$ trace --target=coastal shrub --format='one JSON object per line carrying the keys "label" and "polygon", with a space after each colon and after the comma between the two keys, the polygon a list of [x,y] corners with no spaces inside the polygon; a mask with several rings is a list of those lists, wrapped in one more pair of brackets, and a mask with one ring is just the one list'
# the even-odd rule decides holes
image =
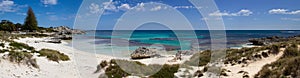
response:
{"label": "coastal shrub", "polygon": [[291,45],[287,47],[284,51],[284,52],[283,56],[276,61],[270,64],[265,65],[255,76],[257,78],[283,78],[287,77],[298,78],[300,77],[300,55],[297,44],[291,44]]}
{"label": "coastal shrub", "polygon": [[[167,64],[163,65],[154,64],[146,65],[136,61],[118,60],[114,59],[110,61],[108,66],[105,70],[105,74],[106,74],[108,78],[120,78],[125,77],[131,75],[139,76],[144,77],[149,76],[147,77],[154,78],[174,78],[174,72],[175,74],[178,70],[179,66],[178,64],[170,65]],[[126,71],[123,70],[119,65],[125,66],[126,67]],[[157,68],[162,68],[159,70],[157,70]]]}
{"label": "coastal shrub", "polygon": [[100,64],[101,68],[103,68],[108,65],[107,61],[102,61]]}
{"label": "coastal shrub", "polygon": [[2,49],[1,48],[0,53],[4,53],[10,51],[6,49]]}
{"label": "coastal shrub", "polygon": [[[256,47],[246,48],[246,47],[239,49],[227,49],[226,52],[227,54],[226,55],[225,64],[230,64],[235,65],[232,63],[238,62],[242,57],[246,57],[248,61],[249,60],[252,60],[250,59],[257,58],[261,58],[262,55],[258,55],[257,53],[259,53],[259,52],[264,50],[268,50],[272,51],[270,53],[274,54],[278,54],[279,53],[280,43],[275,43],[271,45],[262,46],[260,47]],[[268,57],[267,53],[263,53],[263,57]],[[253,56],[253,54],[255,54],[254,58]]]}
{"label": "coastal shrub", "polygon": [[200,77],[204,76],[202,71],[198,70],[194,73],[194,77]]}
{"label": "coastal shrub", "polygon": [[98,73],[101,69],[106,67],[107,66],[108,66],[107,60],[106,62],[105,60],[103,61],[98,65],[97,64],[97,68],[95,72],[93,73]]}
{"label": "coastal shrub", "polygon": [[211,51],[209,50],[205,50],[205,51],[198,53],[194,54],[190,59],[190,60],[185,62],[185,64],[193,66],[203,66],[209,63],[211,59]]}
{"label": "coastal shrub", "polygon": [[279,52],[280,46],[278,45],[271,45],[270,52],[273,54],[278,54]]}
{"label": "coastal shrub", "polygon": [[20,63],[18,64],[23,63],[24,63],[28,65],[28,66],[32,66],[36,68],[40,68],[39,67],[36,62],[36,59],[31,58],[34,56],[28,52],[20,52],[10,51],[8,55],[10,63],[11,62]]}
{"label": "coastal shrub", "polygon": [[4,43],[0,43],[0,47],[4,48],[5,46],[5,44]]}
{"label": "coastal shrub", "polygon": [[174,78],[174,72],[175,74],[178,70],[179,66],[178,64],[172,65],[164,64],[160,71],[159,71],[155,74],[150,76],[150,78]]}
{"label": "coastal shrub", "polygon": [[32,55],[30,53],[24,52],[20,52],[10,51],[8,55],[9,56],[9,60],[12,62],[21,63],[23,60],[32,58]]}
{"label": "coastal shrub", "polygon": [[227,76],[229,75],[225,72],[228,71],[226,69],[222,69],[220,75],[223,76]]}
{"label": "coastal shrub", "polygon": [[296,57],[280,59],[277,61],[270,64],[266,65],[262,68],[262,70],[258,71],[260,72],[255,75],[256,78],[280,78],[290,76],[293,78],[299,78],[300,76],[300,57],[298,56]]}
{"label": "coastal shrub", "polygon": [[27,45],[27,44],[15,42],[10,42],[12,43],[8,44],[14,48],[19,49],[24,49],[22,48],[33,51],[34,49],[34,48]]}
{"label": "coastal shrub", "polygon": [[121,69],[121,67],[117,64],[116,60],[112,59],[110,62],[110,64],[108,68],[106,68],[105,73],[106,74],[108,78],[122,78],[130,75],[130,74]]}
{"label": "coastal shrub", "polygon": [[44,56],[49,59],[49,60],[58,62],[61,61],[67,61],[71,59],[66,55],[62,53],[59,52],[59,51],[48,49],[41,49],[39,52],[40,55],[38,56]]}
{"label": "coastal shrub", "polygon": [[261,55],[265,58],[269,56],[268,53],[264,52],[263,51]]}
{"label": "coastal shrub", "polygon": [[284,54],[283,54],[282,58],[290,57],[299,56],[300,54],[297,47],[293,46],[291,46],[289,47],[284,50]]}

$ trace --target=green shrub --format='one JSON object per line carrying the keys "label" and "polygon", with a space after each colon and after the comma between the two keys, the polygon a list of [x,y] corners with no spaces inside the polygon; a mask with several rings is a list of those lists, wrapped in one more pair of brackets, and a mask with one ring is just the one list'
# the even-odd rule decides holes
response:
{"label": "green shrub", "polygon": [[5,46],[5,44],[4,43],[0,43],[0,45],[3,49]]}
{"label": "green shrub", "polygon": [[107,66],[108,66],[107,60],[106,62],[105,60],[103,61],[98,65],[97,66],[97,70],[93,73],[97,73],[100,72],[101,69],[106,67]]}
{"label": "green shrub", "polygon": [[40,68],[39,67],[36,62],[36,61],[37,60],[32,58],[33,55],[28,52],[20,52],[10,51],[8,55],[9,59],[9,61],[17,63],[21,64],[19,63],[24,63],[28,65],[28,66],[32,66],[36,68]]}
{"label": "green shrub", "polygon": [[[156,64],[150,65],[146,65],[136,61],[118,60],[112,59],[114,60],[111,60],[108,66],[105,71],[105,73],[108,77],[109,78],[120,78],[125,77],[130,75],[141,76],[141,77],[148,76],[151,78],[174,78],[174,72],[175,74],[178,70],[179,66],[178,64],[172,65],[164,64],[166,65],[160,65]],[[119,65],[126,67],[126,71],[123,70]],[[159,70],[157,70],[157,68],[162,68]],[[154,75],[151,75],[152,74]]]}
{"label": "green shrub", "polygon": [[120,78],[125,77],[130,75],[130,74],[122,70],[120,66],[117,64],[116,59],[115,61],[114,59],[110,61],[110,65],[109,66],[105,71],[105,73],[108,77],[109,78]]}
{"label": "green shrub", "polygon": [[278,54],[279,52],[280,46],[278,45],[271,45],[270,52],[273,54]]}
{"label": "green shrub", "polygon": [[175,73],[178,71],[179,65],[178,64],[172,65],[165,64],[164,66],[163,64],[163,66],[160,71],[159,71],[155,74],[149,77],[152,78],[174,78],[175,77],[174,74]]}
{"label": "green shrub", "polygon": [[239,49],[227,49],[226,53],[227,53],[226,55],[225,64],[228,64],[232,62],[232,61],[236,62],[242,58],[242,57],[251,58],[252,58],[253,54],[255,54],[263,50],[271,50],[269,51],[273,54],[278,54],[279,52],[279,50],[281,43],[275,43],[271,45],[269,45],[258,47],[245,48]]}
{"label": "green shrub", "polygon": [[27,44],[15,42],[10,42],[12,43],[8,44],[14,48],[19,49],[24,49],[22,48],[29,50],[34,51],[34,48],[27,45]]}
{"label": "green shrub", "polygon": [[8,52],[10,50],[5,49],[1,49],[3,50],[0,50],[0,53]]}
{"label": "green shrub", "polygon": [[185,62],[185,64],[193,66],[203,66],[209,63],[211,59],[211,51],[209,50],[205,50],[205,51],[198,53],[194,54],[190,59],[190,60]]}
{"label": "green shrub", "polygon": [[48,49],[42,49],[39,51],[40,55],[38,56],[44,56],[50,60],[58,62],[61,61],[67,61],[71,59],[66,55],[62,53],[59,52],[59,51]]}
{"label": "green shrub", "polygon": [[107,61],[102,61],[100,64],[101,68],[103,68],[108,65]]}
{"label": "green shrub", "polygon": [[298,48],[294,47],[290,47],[286,48],[282,57],[283,58],[290,57],[299,56],[300,54],[298,50]]}
{"label": "green shrub", "polygon": [[286,48],[282,57],[276,61],[270,64],[265,65],[255,76],[257,78],[284,78],[288,76],[291,76],[293,78],[299,78],[300,76],[300,54],[298,50],[298,48],[296,44],[292,44]]}
{"label": "green shrub", "polygon": [[23,60],[32,58],[32,55],[30,53],[24,52],[20,52],[10,51],[8,55],[9,56],[9,60],[12,62],[21,63]]}

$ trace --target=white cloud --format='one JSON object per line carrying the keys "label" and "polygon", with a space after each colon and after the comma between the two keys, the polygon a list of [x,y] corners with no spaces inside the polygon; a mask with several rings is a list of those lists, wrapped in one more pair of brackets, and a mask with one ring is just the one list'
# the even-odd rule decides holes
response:
{"label": "white cloud", "polygon": [[281,18],[281,20],[285,20],[294,21],[300,21],[300,18]]}
{"label": "white cloud", "polygon": [[109,1],[111,2],[106,2],[102,3],[104,7],[105,10],[114,11],[118,11],[117,7],[115,6],[115,2]]}
{"label": "white cloud", "polygon": [[[153,11],[164,10],[168,9],[168,7],[159,5],[155,6],[154,6],[151,8],[147,8],[146,10],[145,5],[143,2],[138,3],[134,6],[130,6],[130,4],[126,3],[121,3],[117,1],[113,1],[111,0],[108,2],[103,2],[102,5],[104,6],[104,10],[105,10],[104,14],[110,14],[115,12],[124,11],[132,10],[139,11]],[[203,7],[186,6],[175,6],[172,8],[177,9],[193,9],[191,8],[199,9]]]}
{"label": "white cloud", "polygon": [[1,13],[8,12],[17,12],[17,11],[21,9],[19,8],[29,7],[26,5],[19,5],[14,3],[14,1],[10,0],[1,0],[0,3],[0,11]]}
{"label": "white cloud", "polygon": [[201,18],[201,20],[222,20],[222,18]]}
{"label": "white cloud", "polygon": [[270,11],[269,9],[269,14],[300,14],[300,10],[290,11],[286,9],[271,9]]}
{"label": "white cloud", "polygon": [[95,14],[100,13],[100,8],[98,4],[92,3],[91,4],[89,7],[89,9],[90,13]]}
{"label": "white cloud", "polygon": [[157,11],[162,9],[162,7],[160,6],[156,6],[152,8],[151,7],[150,11]]}
{"label": "white cloud", "polygon": [[235,13],[223,12],[218,11],[208,14],[211,16],[251,16],[249,15],[253,14],[253,12],[249,10],[244,9],[240,10],[240,11]]}
{"label": "white cloud", "polygon": [[57,4],[57,0],[41,0],[41,2],[45,5],[56,5]]}
{"label": "white cloud", "polygon": [[16,6],[13,1],[6,0],[2,0],[4,1],[0,2],[0,11],[3,12],[14,12],[17,10],[13,8],[15,7],[13,6]]}
{"label": "white cloud", "polygon": [[193,8],[197,9],[201,9],[203,7],[199,7],[189,6],[175,6],[172,8],[179,9],[193,9]]}
{"label": "white cloud", "polygon": [[117,8],[120,10],[127,11],[127,10],[131,9],[130,5],[128,4],[123,4]]}
{"label": "white cloud", "polygon": [[146,9],[144,8],[145,4],[143,3],[138,3],[135,9],[137,10],[135,11],[144,11]]}

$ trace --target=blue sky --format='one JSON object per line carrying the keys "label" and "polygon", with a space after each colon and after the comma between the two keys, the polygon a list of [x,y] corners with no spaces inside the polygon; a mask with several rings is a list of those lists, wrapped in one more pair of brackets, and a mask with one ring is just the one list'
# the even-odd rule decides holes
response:
{"label": "blue sky", "polygon": [[[220,10],[208,14],[211,16],[222,16],[226,29],[235,30],[249,30],[254,29],[267,30],[279,30],[277,29],[287,30],[300,29],[300,0],[235,0],[214,0]],[[54,26],[60,26],[62,25],[72,27],[78,11],[82,3],[82,0],[0,0],[0,20],[10,20],[16,22],[23,23],[26,13],[28,6],[32,7],[35,13],[38,20],[39,26],[47,27]],[[208,29],[204,20],[210,20],[203,17],[201,15],[197,10],[203,8],[194,6],[187,0],[115,0],[111,1],[107,0],[90,0],[93,1],[86,5],[86,14],[77,15],[77,19],[86,15],[90,15],[101,14],[102,10],[104,10],[103,14],[97,24],[97,29],[103,29],[107,30],[112,29],[117,22],[125,12],[136,9],[138,9],[133,7],[143,6],[140,5],[153,2],[167,5],[177,10],[187,18],[187,19],[195,29]],[[151,7],[145,10],[149,10],[148,12],[167,10],[169,10],[165,8],[159,5]],[[164,29],[158,25],[160,24],[145,24],[143,29]],[[153,17],[160,18],[165,19],[164,14],[158,14]],[[132,20],[140,20],[137,18],[132,18]],[[215,19],[213,20],[222,20],[220,19]],[[175,21],[175,19],[169,19]],[[180,23],[182,21],[176,21]],[[186,26],[182,26],[183,29]]]}

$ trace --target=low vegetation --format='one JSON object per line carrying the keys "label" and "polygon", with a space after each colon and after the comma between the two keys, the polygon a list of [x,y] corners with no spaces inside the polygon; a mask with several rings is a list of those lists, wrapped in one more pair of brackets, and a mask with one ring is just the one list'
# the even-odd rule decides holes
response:
{"label": "low vegetation", "polygon": [[209,50],[205,50],[205,51],[194,54],[190,59],[190,60],[185,62],[185,64],[192,66],[204,66],[206,65],[210,62],[211,58],[210,60],[211,56],[211,51]]}
{"label": "low vegetation", "polygon": [[[174,72],[175,74],[178,70],[179,66],[178,64],[172,65],[166,65],[168,64],[163,65],[159,65],[155,64],[151,65],[145,65],[139,62],[134,61],[118,60],[111,60],[108,65],[108,66],[105,70],[105,74],[106,74],[108,78],[120,78],[125,77],[131,75],[139,76],[144,77],[149,76],[147,77],[154,78],[174,78]],[[126,71],[125,71],[118,65],[126,66]],[[159,70],[157,69],[162,68]],[[131,73],[128,73],[129,72]]]}
{"label": "low vegetation", "polygon": [[0,47],[4,48],[5,46],[5,44],[4,43],[0,43]]}
{"label": "low vegetation", "polygon": [[22,49],[26,49],[32,51],[34,51],[34,48],[30,46],[27,45],[27,44],[15,42],[12,42],[9,44],[12,48],[22,50]]}
{"label": "low vegetation", "polygon": [[150,78],[174,78],[175,77],[174,74],[175,73],[178,71],[179,65],[178,64],[172,65],[164,64],[166,65],[162,65],[164,66],[159,70],[161,71],[159,71],[155,74],[150,76]]}
{"label": "low vegetation", "polygon": [[300,76],[300,52],[298,47],[297,45],[299,44],[290,43],[293,45],[288,46],[285,50],[283,56],[278,60],[270,64],[265,65],[260,71],[259,73],[254,76],[257,78],[290,78],[299,78]]}
{"label": "low vegetation", "polygon": [[71,59],[68,57],[68,56],[64,54],[59,52],[59,51],[48,49],[42,49],[39,51],[37,51],[41,54],[38,56],[44,56],[50,60],[58,62],[61,61],[67,61]]}
{"label": "low vegetation", "polygon": [[35,59],[32,58],[33,55],[27,52],[20,52],[10,51],[8,55],[9,59],[9,61],[14,62],[20,64],[20,63],[24,63],[28,65],[28,66],[32,66],[36,68],[38,68],[38,66]]}
{"label": "low vegetation", "polygon": [[[236,49],[227,49],[227,53],[226,58],[224,62],[226,63],[224,64],[233,64],[238,62],[238,63],[242,62],[240,60],[244,61],[245,63],[245,60],[252,60],[256,58],[268,57],[269,55],[267,54],[278,54],[279,52],[280,46],[285,46],[285,43],[273,43],[275,44],[265,46],[257,47],[246,48]],[[260,52],[264,50],[265,50],[269,51],[267,53],[265,52]],[[241,59],[244,57],[246,59]]]}

